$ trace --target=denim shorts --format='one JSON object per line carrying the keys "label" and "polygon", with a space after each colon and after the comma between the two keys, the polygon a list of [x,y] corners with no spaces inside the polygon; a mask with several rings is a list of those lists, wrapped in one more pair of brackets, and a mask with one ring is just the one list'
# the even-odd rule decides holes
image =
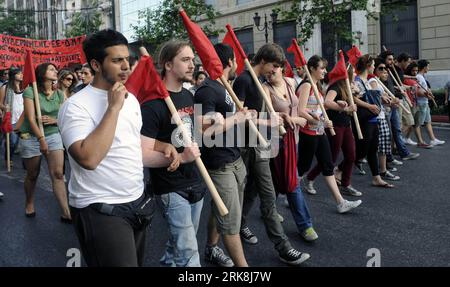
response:
{"label": "denim shorts", "polygon": [[417,104],[415,112],[415,120],[416,126],[420,125],[424,125],[426,123],[431,123],[431,118],[430,109],[428,103],[424,104]]}
{"label": "denim shorts", "polygon": [[[38,140],[35,136],[28,134],[22,134],[19,142],[19,146],[21,157],[26,159],[38,156],[42,154],[40,150],[40,145]],[[55,133],[45,137],[48,147],[48,151],[64,150],[64,149],[60,133]]]}

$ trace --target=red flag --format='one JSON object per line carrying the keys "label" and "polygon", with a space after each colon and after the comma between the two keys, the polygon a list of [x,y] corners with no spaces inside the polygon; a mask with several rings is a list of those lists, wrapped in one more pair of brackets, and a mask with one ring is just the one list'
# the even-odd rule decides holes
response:
{"label": "red flag", "polygon": [[286,59],[285,64],[285,76],[287,77],[294,78],[294,74],[291,66],[289,62]]}
{"label": "red flag", "polygon": [[151,57],[146,55],[147,56],[142,56],[137,66],[133,72],[129,77],[125,85],[128,91],[135,95],[141,105],[148,101],[156,99],[163,99],[169,96],[169,94],[156,69],[154,65]]}
{"label": "red flag", "polygon": [[346,52],[349,59],[349,61],[356,70],[356,64],[358,60],[362,55],[361,51],[354,45],[353,45],[351,49]]}
{"label": "red flag", "polygon": [[1,132],[7,134],[5,133],[10,133],[14,130],[13,129],[11,122],[11,112],[6,112],[0,127]]}
{"label": "red flag", "polygon": [[[241,53],[239,50],[242,49],[239,44],[239,42],[237,43],[234,41],[233,36],[234,32],[232,32],[228,31],[225,36],[222,42],[223,43],[228,45],[233,48],[236,59],[237,64],[238,66],[236,72],[238,76],[244,69],[245,65],[245,53],[243,57]],[[227,30],[229,26],[230,27],[228,23],[227,25]]]}
{"label": "red flag", "polygon": [[35,71],[35,67],[33,63],[33,60],[31,50],[27,50],[24,67],[23,72],[22,90],[23,89],[24,89],[30,84],[34,82],[36,82]]}
{"label": "red flag", "polygon": [[221,62],[212,44],[199,26],[191,21],[184,10],[181,10],[180,13],[185,27],[188,32],[189,36],[194,47],[205,69],[208,73],[211,79],[215,80],[223,75],[223,67]]}
{"label": "red flag", "polygon": [[328,74],[329,82],[330,86],[336,82],[336,81],[348,78],[348,73],[346,68],[344,55],[342,50],[340,50],[339,53],[339,59],[332,71]]}
{"label": "red flag", "polygon": [[307,61],[306,61],[302,52],[300,48],[297,43],[296,39],[292,39],[292,44],[287,49],[287,51],[294,54],[296,68],[298,68],[307,65]]}

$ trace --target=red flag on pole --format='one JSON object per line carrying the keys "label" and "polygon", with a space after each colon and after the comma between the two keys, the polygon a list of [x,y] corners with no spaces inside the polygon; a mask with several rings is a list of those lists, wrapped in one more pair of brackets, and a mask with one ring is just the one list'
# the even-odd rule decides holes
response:
{"label": "red flag on pole", "polygon": [[1,124],[0,129],[3,134],[10,133],[14,130],[13,129],[11,122],[11,112],[6,112]]}
{"label": "red flag on pole", "polygon": [[332,71],[328,74],[329,82],[330,86],[336,82],[336,81],[341,80],[348,78],[348,73],[346,68],[344,55],[342,50],[340,50],[339,53],[339,59]]}
{"label": "red flag on pole", "polygon": [[[236,72],[238,76],[244,69],[245,65],[245,53],[243,57],[242,54],[239,50],[242,49],[239,44],[238,42],[237,45],[233,38],[234,32],[232,32],[228,31],[225,36],[222,42],[223,43],[228,45],[233,48],[236,59],[237,64],[238,66]],[[229,26],[229,24],[228,23],[227,26],[227,30]]]}
{"label": "red flag on pole", "polygon": [[294,74],[291,66],[289,62],[286,59],[285,64],[285,76],[290,78],[294,78]]}
{"label": "red flag on pole", "polygon": [[297,43],[296,39],[292,39],[292,44],[287,49],[287,51],[294,54],[295,64],[296,68],[298,68],[307,65],[307,61],[306,61],[304,56],[300,48]]}
{"label": "red flag on pole", "polygon": [[27,50],[24,67],[23,72],[23,73],[22,89],[24,89],[30,84],[34,82],[36,82],[35,71],[35,67],[33,63],[32,55],[31,50]]}
{"label": "red flag on pole", "polygon": [[128,91],[135,95],[141,105],[148,101],[156,99],[163,99],[169,96],[169,94],[156,69],[154,65],[151,57],[146,55],[147,56],[142,56],[137,66],[133,72],[129,77],[125,85]]}
{"label": "red flag on pole", "polygon": [[199,26],[191,21],[184,10],[181,9],[180,12],[184,25],[188,33],[192,43],[205,69],[208,73],[211,79],[215,80],[221,77],[223,73],[223,67],[221,62],[212,44]]}
{"label": "red flag on pole", "polygon": [[358,60],[362,55],[361,51],[354,45],[353,45],[351,49],[346,52],[347,55],[349,59],[349,61],[356,70],[356,64]]}

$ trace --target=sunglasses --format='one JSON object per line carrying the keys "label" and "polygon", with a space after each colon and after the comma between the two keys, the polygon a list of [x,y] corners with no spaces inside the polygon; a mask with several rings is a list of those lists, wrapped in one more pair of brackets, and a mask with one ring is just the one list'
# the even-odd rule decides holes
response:
{"label": "sunglasses", "polygon": [[378,67],[377,69],[380,71],[382,71],[386,70],[386,67]]}
{"label": "sunglasses", "polygon": [[65,80],[72,82],[73,80],[73,78],[65,78]]}

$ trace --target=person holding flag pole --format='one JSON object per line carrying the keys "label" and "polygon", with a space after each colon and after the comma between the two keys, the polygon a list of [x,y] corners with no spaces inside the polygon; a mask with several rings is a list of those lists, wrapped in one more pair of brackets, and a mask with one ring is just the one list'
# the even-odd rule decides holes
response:
{"label": "person holding flag pole", "polygon": [[[329,83],[328,89],[325,100],[325,105],[328,109],[328,112],[334,124],[336,136],[328,136],[331,149],[333,163],[335,164],[342,149],[343,159],[335,171],[336,180],[340,186],[341,193],[352,196],[362,196],[362,193],[354,188],[351,184],[351,178],[354,162],[356,157],[355,148],[355,139],[353,134],[351,118],[354,118],[354,125],[357,129],[358,139],[363,139],[359,124],[358,118],[356,112],[357,108],[353,100],[353,92],[350,86],[350,78],[353,83],[353,70],[352,66],[347,70],[343,53],[341,50],[339,53],[339,59],[332,71],[328,73]],[[321,165],[317,164],[307,175],[308,182],[312,183],[322,170]]]}

